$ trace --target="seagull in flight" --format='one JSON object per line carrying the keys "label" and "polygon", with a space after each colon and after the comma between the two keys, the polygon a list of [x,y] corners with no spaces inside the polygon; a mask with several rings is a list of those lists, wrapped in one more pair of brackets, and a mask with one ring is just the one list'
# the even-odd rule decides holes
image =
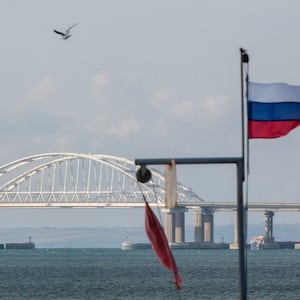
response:
{"label": "seagull in flight", "polygon": [[70,27],[65,31],[67,32],[61,32],[54,29],[54,32],[62,36],[60,37],[65,40],[71,37],[70,30],[78,24],[79,23],[76,23]]}

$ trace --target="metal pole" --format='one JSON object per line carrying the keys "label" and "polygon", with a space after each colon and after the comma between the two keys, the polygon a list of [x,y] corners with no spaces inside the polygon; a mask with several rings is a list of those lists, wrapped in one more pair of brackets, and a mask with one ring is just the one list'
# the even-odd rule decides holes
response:
{"label": "metal pole", "polygon": [[[245,125],[245,118],[244,83],[244,76],[243,65],[248,64],[249,60],[248,54],[246,52],[243,48],[240,48],[240,60],[241,82],[241,108],[242,130],[242,162],[237,164],[237,176],[238,174],[237,183],[237,199],[238,227],[238,235],[239,255],[240,295],[241,300],[247,300],[247,281],[245,247],[245,240],[246,226],[245,220],[246,220],[244,204],[243,182],[245,181],[245,128],[247,128]],[[247,160],[247,173],[248,171],[248,158]],[[248,149],[247,151],[247,158],[248,156]],[[246,136],[248,137],[248,133]]]}
{"label": "metal pole", "polygon": [[243,59],[245,54],[245,50],[242,48],[240,48],[240,64],[241,90],[241,113],[242,133],[241,131],[242,139],[242,156],[243,160],[245,156],[245,127],[244,123],[245,119],[244,112],[244,84]]}
{"label": "metal pole", "polygon": [[[245,110],[244,91],[244,75],[243,66],[244,64],[248,64],[249,60],[249,57],[245,50],[242,48],[240,48],[240,62],[241,82],[241,111],[242,133],[241,131],[242,139],[242,156],[243,160],[245,159],[245,129],[248,127],[246,126],[245,125]],[[247,76],[247,82],[248,80],[248,74]],[[247,138],[248,136],[248,134],[246,134]],[[247,150],[247,154],[248,156],[248,152]],[[247,159],[247,163],[248,165],[248,161]]]}
{"label": "metal pole", "polygon": [[243,189],[244,167],[244,162],[243,160],[237,163],[237,203],[238,225],[238,234],[239,268],[239,284],[240,300],[247,300],[247,280],[245,264],[245,235],[244,216]]}

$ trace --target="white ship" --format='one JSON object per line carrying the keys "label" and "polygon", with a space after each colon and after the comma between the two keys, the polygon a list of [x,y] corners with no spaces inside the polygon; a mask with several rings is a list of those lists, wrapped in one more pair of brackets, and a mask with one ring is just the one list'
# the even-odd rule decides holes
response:
{"label": "white ship", "polygon": [[124,250],[141,249],[151,249],[152,247],[150,243],[131,243],[128,238],[127,236],[125,240],[125,241],[122,242],[122,249]]}
{"label": "white ship", "polygon": [[132,249],[132,245],[127,236],[125,240],[125,241],[122,242],[122,249],[125,250],[130,250]]}

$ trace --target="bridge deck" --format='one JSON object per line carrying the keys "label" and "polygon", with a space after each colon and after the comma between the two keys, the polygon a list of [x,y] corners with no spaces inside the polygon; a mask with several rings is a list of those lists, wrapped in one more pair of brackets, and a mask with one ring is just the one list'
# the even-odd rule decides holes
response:
{"label": "bridge deck", "polygon": [[[93,202],[81,202],[49,203],[38,202],[34,203],[0,203],[0,207],[15,208],[144,208],[144,202],[138,203],[117,203],[109,202],[105,203]],[[253,203],[253,202],[248,204],[248,211],[264,211],[268,210],[273,211],[300,211],[300,203],[275,203],[261,202]],[[184,207],[190,209],[201,209],[199,208],[207,209],[213,211],[233,211],[237,209],[237,202],[205,202],[203,203],[190,203],[178,204],[179,207]],[[150,206],[164,208],[164,204],[162,203],[158,204],[154,203],[150,203]]]}

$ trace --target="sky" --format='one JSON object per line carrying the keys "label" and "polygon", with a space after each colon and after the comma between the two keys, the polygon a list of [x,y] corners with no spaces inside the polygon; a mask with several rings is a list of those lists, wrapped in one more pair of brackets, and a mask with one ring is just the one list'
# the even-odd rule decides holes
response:
{"label": "sky", "polygon": [[[298,62],[300,43],[298,36],[300,3],[296,0],[285,1],[273,0],[258,1],[174,0],[88,0],[50,0],[41,1],[35,0],[1,0],[0,23],[1,46],[0,133],[0,165],[31,155],[52,152],[100,153],[125,157],[130,159],[165,157],[224,157],[241,155],[241,128],[240,47],[246,48],[250,57],[250,80],[258,82],[283,82],[300,85]],[[299,182],[300,174],[300,128],[291,132],[288,136],[272,140],[251,140],[249,150],[250,161],[249,192],[249,202],[300,202]],[[1,210],[0,226],[72,226],[81,225],[92,226],[121,224],[143,226],[143,213],[139,211],[119,218],[120,212],[116,211],[100,215],[94,211],[78,211]],[[206,201],[236,201],[235,171],[232,166],[178,166],[177,176],[180,182],[192,187]],[[299,213],[275,213],[276,223],[299,222]],[[63,30],[78,22],[71,32],[72,37],[63,41],[52,29]],[[233,223],[233,215],[218,214],[216,222]],[[256,222],[263,222],[263,212],[256,217]]]}

